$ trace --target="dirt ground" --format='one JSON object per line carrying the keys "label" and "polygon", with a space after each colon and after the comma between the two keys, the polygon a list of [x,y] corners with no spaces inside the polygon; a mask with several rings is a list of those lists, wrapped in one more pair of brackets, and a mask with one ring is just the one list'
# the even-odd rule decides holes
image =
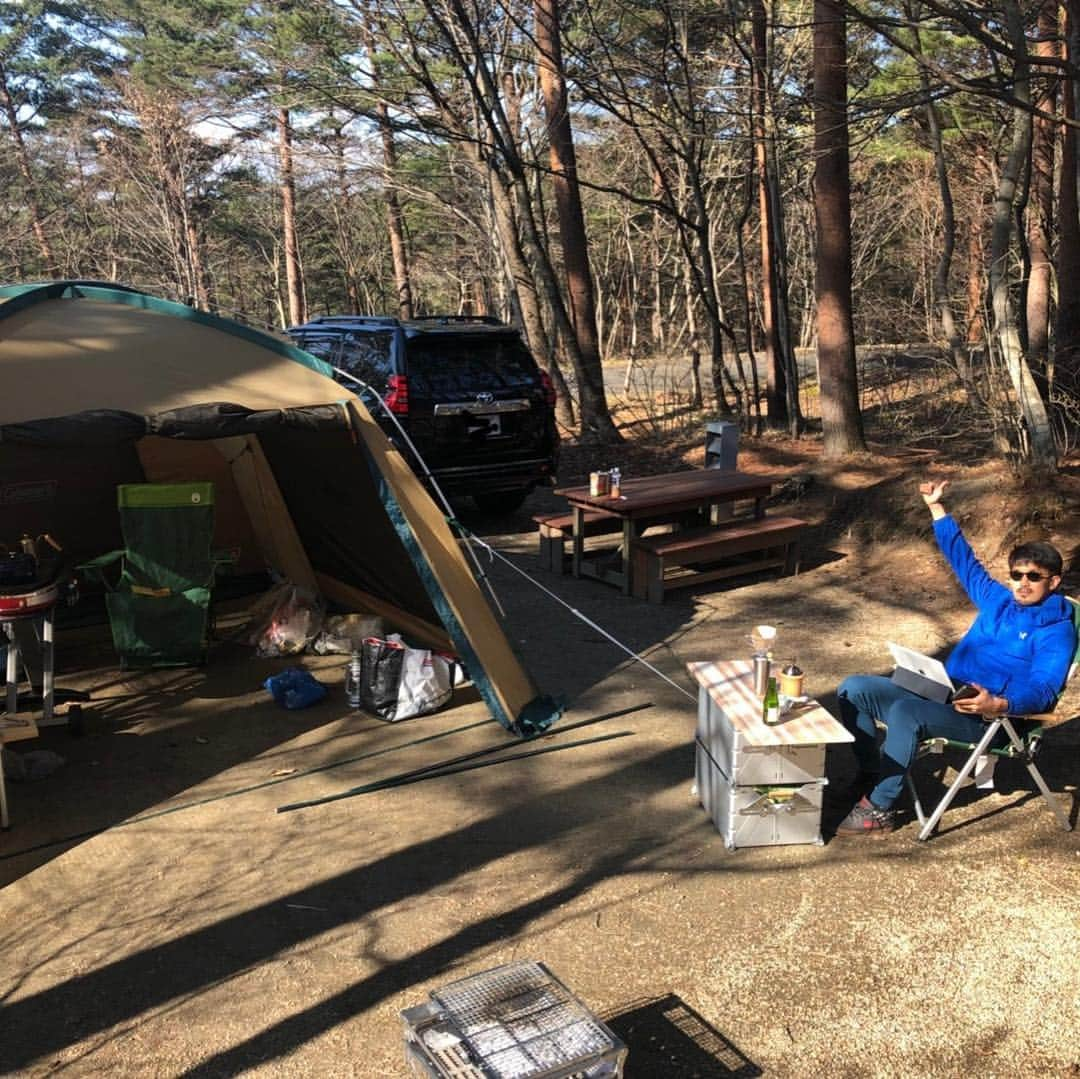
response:
{"label": "dirt ground", "polygon": [[[495,725],[469,687],[438,715],[390,726],[346,708],[340,657],[304,657],[332,691],[323,703],[298,713],[275,709],[260,682],[292,661],[255,659],[241,644],[220,643],[205,670],[132,675],[116,671],[104,626],[58,638],[59,682],[91,689],[94,701],[82,738],[59,726],[13,749],[52,749],[67,763],[46,779],[9,785],[13,829],[0,836],[0,1067],[5,1075],[403,1076],[401,1012],[448,981],[516,959],[542,959],[629,1044],[626,1076],[1068,1076],[1080,1073],[1080,842],[1057,826],[1020,765],[1000,765],[995,793],[964,793],[931,843],[917,843],[910,815],[890,838],[728,851],[692,793],[695,704],[686,661],[745,655],[748,627],[763,621],[779,626],[777,657],[795,656],[826,707],[840,678],[858,671],[887,671],[886,638],[938,652],[966,628],[970,610],[937,556],[915,484],[924,473],[954,476],[951,504],[986,560],[998,569],[1017,534],[1051,536],[1080,567],[1080,466],[1070,466],[1050,492],[988,464],[964,466],[918,449],[889,447],[843,467],[820,462],[816,442],[744,442],[739,465],[801,477],[781,490],[779,503],[814,526],[798,578],[762,574],[678,593],[655,607],[598,584],[539,572],[529,516],[558,505],[552,493],[536,493],[510,523],[471,522],[528,580],[496,559],[489,569],[507,613],[506,628],[540,688],[565,697],[568,711],[549,737],[524,748]],[[447,776],[280,814],[275,810],[495,746],[554,751]],[[1080,764],[1080,701],[1073,687],[1039,764],[1075,822]],[[854,762],[844,748],[829,753],[825,833],[849,807]],[[637,448],[619,457],[625,474],[695,460],[693,448],[662,456]],[[610,643],[598,625],[673,680],[667,683]],[[919,772],[925,793],[940,789],[938,769]],[[589,467],[580,455],[563,475]]]}

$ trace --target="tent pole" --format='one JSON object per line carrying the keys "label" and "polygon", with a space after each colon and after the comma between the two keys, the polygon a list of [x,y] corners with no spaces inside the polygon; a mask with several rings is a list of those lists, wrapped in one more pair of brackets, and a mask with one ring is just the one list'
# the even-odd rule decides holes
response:
{"label": "tent pole", "polygon": [[[370,385],[339,367],[333,367],[335,373],[358,385],[375,399],[393,424],[422,470],[422,478],[430,485],[449,520],[454,518],[453,511],[446,497],[423,458],[396,416]],[[470,533],[465,536],[465,545],[477,576],[485,585],[500,616],[505,619],[506,613],[472,545]]]}

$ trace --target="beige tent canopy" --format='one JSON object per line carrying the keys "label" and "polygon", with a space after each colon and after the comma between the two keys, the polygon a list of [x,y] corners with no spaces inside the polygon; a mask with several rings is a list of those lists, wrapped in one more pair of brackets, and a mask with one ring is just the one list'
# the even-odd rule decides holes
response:
{"label": "beige tent canopy", "polygon": [[0,542],[11,543],[24,533],[55,535],[76,560],[121,546],[115,489],[120,482],[215,481],[220,545],[237,548],[242,567],[268,567],[350,609],[381,614],[411,639],[458,653],[493,714],[505,727],[527,735],[548,726],[559,710],[549,698],[538,695],[481,592],[444,517],[358,398],[333,381],[325,363],[266,334],[123,286],[82,282],[0,287]]}

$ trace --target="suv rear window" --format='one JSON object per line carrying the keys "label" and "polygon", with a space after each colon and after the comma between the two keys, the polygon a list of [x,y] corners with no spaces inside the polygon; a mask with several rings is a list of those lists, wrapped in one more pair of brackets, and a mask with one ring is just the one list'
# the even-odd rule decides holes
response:
{"label": "suv rear window", "polygon": [[534,387],[538,379],[536,363],[519,339],[464,338],[458,336],[442,338],[435,335],[411,338],[407,345],[409,388],[424,396],[452,399],[459,394],[471,397],[480,392],[504,389],[524,389]]}
{"label": "suv rear window", "polygon": [[298,346],[332,366],[340,368],[371,386],[373,390],[381,395],[386,392],[389,376],[392,372],[391,352],[393,331],[355,334],[343,329],[334,330],[324,329],[296,332],[291,333],[291,337]]}
{"label": "suv rear window", "polygon": [[338,361],[338,350],[340,342],[340,337],[336,335],[291,334],[292,340],[299,347],[329,364],[336,365]]}
{"label": "suv rear window", "polygon": [[345,333],[341,349],[339,366],[347,372],[369,384],[373,390],[381,394],[385,392],[392,369],[391,355],[393,331],[358,334]]}

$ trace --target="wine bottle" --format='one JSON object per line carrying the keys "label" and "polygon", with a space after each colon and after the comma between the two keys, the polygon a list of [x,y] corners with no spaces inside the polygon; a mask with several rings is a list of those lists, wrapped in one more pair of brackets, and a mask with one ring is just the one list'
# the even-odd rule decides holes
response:
{"label": "wine bottle", "polygon": [[780,706],[776,677],[770,677],[763,701],[763,720],[766,725],[777,725],[780,721]]}

